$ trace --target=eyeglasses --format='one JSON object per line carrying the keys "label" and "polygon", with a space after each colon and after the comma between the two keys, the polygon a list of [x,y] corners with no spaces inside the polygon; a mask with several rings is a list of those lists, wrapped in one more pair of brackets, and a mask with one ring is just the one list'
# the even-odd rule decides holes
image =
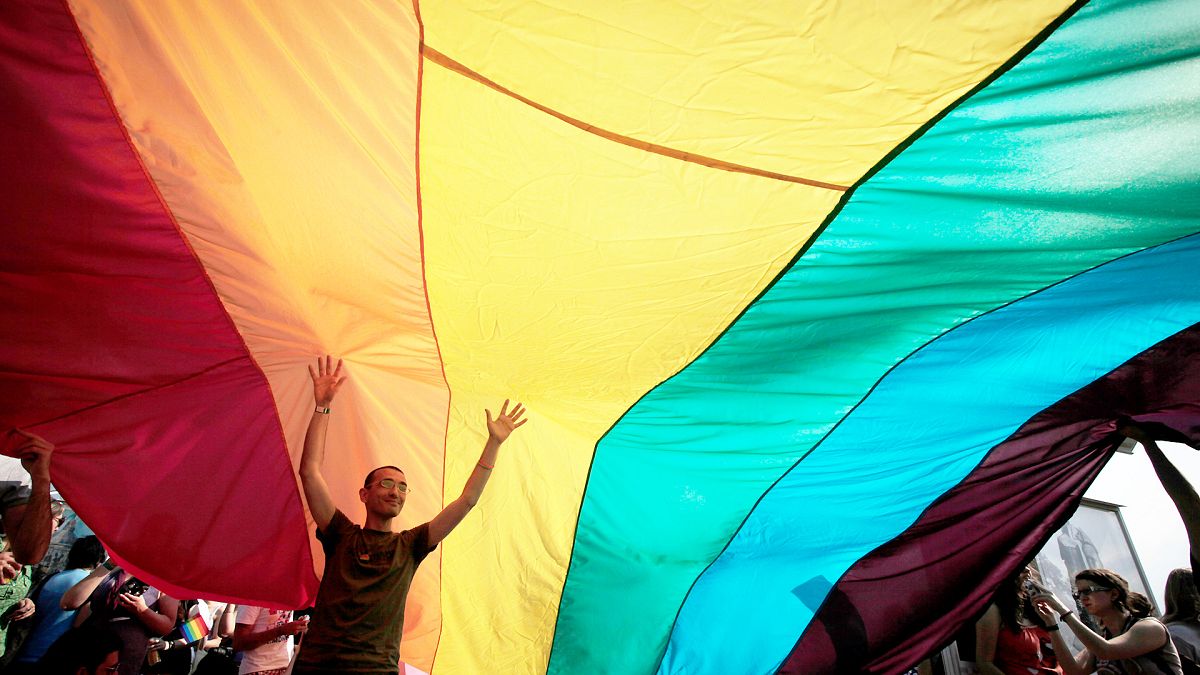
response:
{"label": "eyeglasses", "polygon": [[1091,587],[1076,591],[1071,594],[1074,599],[1078,600],[1093,593],[1101,591],[1112,590],[1111,588],[1094,586],[1089,586]]}
{"label": "eyeglasses", "polygon": [[115,674],[115,673],[119,672],[120,666],[119,661],[117,665],[100,668],[102,672]]}
{"label": "eyeglasses", "polygon": [[405,483],[401,483],[393,479],[385,478],[370,484],[368,487],[379,486],[386,490],[390,490],[396,488],[402,494],[406,494],[412,491],[410,489]]}

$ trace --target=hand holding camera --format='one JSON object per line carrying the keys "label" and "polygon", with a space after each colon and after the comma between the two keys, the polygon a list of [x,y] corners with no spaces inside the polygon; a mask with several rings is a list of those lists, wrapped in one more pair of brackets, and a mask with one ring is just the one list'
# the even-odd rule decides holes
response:
{"label": "hand holding camera", "polygon": [[140,614],[149,608],[141,594],[135,595],[128,593],[119,593],[118,598],[120,605],[129,611],[134,614]]}

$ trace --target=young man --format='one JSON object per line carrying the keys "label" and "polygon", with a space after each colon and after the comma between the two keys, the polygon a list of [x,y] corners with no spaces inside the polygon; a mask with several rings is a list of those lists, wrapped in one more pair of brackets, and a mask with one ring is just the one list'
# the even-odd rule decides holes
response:
{"label": "young man", "polygon": [[340,359],[335,368],[329,355],[308,369],[313,382],[316,407],[309,425],[300,466],[300,477],[326,556],[325,568],[312,620],[293,671],[297,675],[344,673],[374,673],[393,675],[397,674],[406,595],[418,564],[451,532],[479,501],[495,464],[501,444],[527,420],[521,419],[525,411],[520,402],[509,412],[507,399],[495,419],[485,410],[489,435],[479,460],[460,495],[429,522],[396,534],[392,524],[402,509],[409,489],[403,471],[394,466],[376,468],[367,475],[359,495],[366,508],[365,526],[354,525],[334,504],[320,470],[332,401],[346,379]]}

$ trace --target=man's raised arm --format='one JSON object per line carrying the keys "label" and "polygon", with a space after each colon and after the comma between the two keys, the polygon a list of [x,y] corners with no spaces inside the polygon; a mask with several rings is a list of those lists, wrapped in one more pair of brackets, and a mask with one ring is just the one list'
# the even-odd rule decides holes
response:
{"label": "man's raised arm", "polygon": [[500,446],[505,442],[513,431],[525,423],[528,419],[521,419],[526,411],[519,402],[513,407],[512,412],[508,411],[509,400],[505,400],[498,416],[494,420],[489,410],[485,410],[489,435],[480,457],[469,478],[460,497],[446,506],[429,524],[429,542],[431,546],[440,542],[455,528],[478,502],[496,463]]}
{"label": "man's raised arm", "polygon": [[324,530],[329,524],[336,510],[326,482],[321,473],[321,468],[325,452],[325,441],[330,415],[330,405],[337,392],[347,378],[342,373],[343,364],[341,358],[333,368],[331,356],[326,355],[323,359],[317,358],[317,368],[308,367],[313,383],[316,408],[312,415],[305,438],[299,472],[310,512],[319,529]]}
{"label": "man's raised arm", "polygon": [[1157,475],[1165,490],[1176,505],[1188,535],[1192,558],[1200,558],[1200,498],[1195,489],[1175,466],[1170,462],[1149,432],[1140,426],[1130,424],[1120,427],[1119,432],[1141,444],[1145,450]]}
{"label": "man's raised arm", "polygon": [[5,528],[9,534],[11,549],[17,562],[24,564],[36,564],[42,559],[48,549],[52,531],[52,516],[50,508],[50,463],[54,445],[39,436],[17,429],[12,432],[23,437],[16,451],[16,456],[20,458],[23,466],[31,477],[31,495],[27,504],[9,507],[3,515]]}

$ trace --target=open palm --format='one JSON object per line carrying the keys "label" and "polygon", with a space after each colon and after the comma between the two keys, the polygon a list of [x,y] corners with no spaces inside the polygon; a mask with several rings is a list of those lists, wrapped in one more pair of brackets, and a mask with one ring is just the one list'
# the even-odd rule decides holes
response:
{"label": "open palm", "polygon": [[484,409],[487,417],[487,426],[490,438],[500,443],[504,443],[514,430],[527,422],[528,418],[522,419],[526,410],[519,401],[510,412],[508,409],[509,402],[506,398],[497,417],[493,419],[490,410]]}
{"label": "open palm", "polygon": [[343,363],[340,358],[334,368],[331,356],[327,355],[323,359],[318,356],[316,369],[310,364],[308,369],[313,382],[315,402],[319,407],[328,407],[347,378],[343,373]]}

